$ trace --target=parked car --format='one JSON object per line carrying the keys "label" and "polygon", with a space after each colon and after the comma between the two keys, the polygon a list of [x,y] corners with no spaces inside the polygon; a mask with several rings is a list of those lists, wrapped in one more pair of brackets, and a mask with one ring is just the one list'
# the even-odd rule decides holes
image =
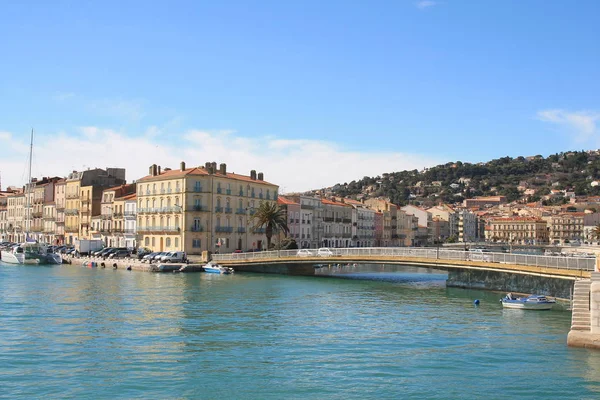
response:
{"label": "parked car", "polygon": [[160,262],[162,257],[168,254],[168,252],[160,252],[150,261],[152,262],[157,261],[155,262]]}
{"label": "parked car", "polygon": [[317,255],[321,257],[330,257],[334,255],[334,253],[328,248],[319,248],[317,252]]}
{"label": "parked car", "polygon": [[136,256],[138,260],[141,260],[145,256],[152,253],[153,252],[149,249],[145,248],[141,248],[137,250],[137,252]]}
{"label": "parked car", "polygon": [[185,252],[181,251],[176,251],[178,252],[169,252],[165,255],[161,256],[160,261],[165,262],[181,262],[185,261],[186,257]]}
{"label": "parked car", "polygon": [[119,249],[109,254],[109,258],[114,259],[121,258],[125,258],[130,256],[130,252],[126,249]]}
{"label": "parked car", "polygon": [[144,256],[143,256],[141,261],[144,262],[150,263],[154,258],[155,256],[159,254],[159,252],[153,252],[148,254]]}
{"label": "parked car", "polygon": [[308,249],[299,249],[296,255],[300,257],[307,257],[314,256],[313,252]]}

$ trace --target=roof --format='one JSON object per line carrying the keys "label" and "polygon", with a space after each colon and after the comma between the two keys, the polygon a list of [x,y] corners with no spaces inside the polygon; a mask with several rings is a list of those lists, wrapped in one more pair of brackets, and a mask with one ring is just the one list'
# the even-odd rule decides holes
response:
{"label": "roof", "polygon": [[321,200],[322,204],[332,205],[348,207],[351,207],[351,205],[333,200],[322,198]]}
{"label": "roof", "polygon": [[[166,171],[162,170],[160,174],[155,176],[148,175],[136,181],[138,182],[157,181],[161,180],[181,178],[189,175],[206,176],[211,176],[204,167],[194,167],[183,170],[175,169]],[[278,186],[263,180],[253,179],[248,176],[231,173],[222,174],[217,170],[212,176],[220,177],[243,181],[248,182],[259,183],[276,186]]]}
{"label": "roof", "polygon": [[113,199],[116,201],[122,201],[133,200],[137,198],[137,194],[135,193],[133,193],[131,194],[117,198]]}
{"label": "roof", "polygon": [[282,196],[278,196],[277,202],[278,204],[287,205],[300,205],[300,204],[288,198]]}

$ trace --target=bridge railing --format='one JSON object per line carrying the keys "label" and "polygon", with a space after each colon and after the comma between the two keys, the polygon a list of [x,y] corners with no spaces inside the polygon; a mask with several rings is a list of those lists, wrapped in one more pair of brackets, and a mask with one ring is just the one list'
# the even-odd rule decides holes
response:
{"label": "bridge railing", "polygon": [[259,252],[220,254],[213,254],[213,260],[218,261],[253,260],[283,258],[302,259],[308,257],[313,257],[325,260],[335,260],[335,257],[360,257],[369,256],[374,258],[381,257],[409,257],[431,259],[469,261],[479,261],[495,263],[542,267],[573,270],[594,271],[596,266],[596,258],[584,257],[531,255],[508,253],[478,252],[459,250],[448,250],[440,248],[381,247],[383,248],[330,248],[332,256],[319,256],[316,249],[309,249],[310,254],[301,253],[297,250],[263,251]]}

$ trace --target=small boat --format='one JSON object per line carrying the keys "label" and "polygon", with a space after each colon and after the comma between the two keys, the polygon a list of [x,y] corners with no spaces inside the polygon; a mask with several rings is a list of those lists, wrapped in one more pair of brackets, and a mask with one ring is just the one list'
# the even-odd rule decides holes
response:
{"label": "small boat", "polygon": [[540,295],[532,295],[525,297],[513,297],[511,293],[508,293],[501,301],[504,308],[520,309],[529,310],[548,310],[552,308],[556,301],[552,299],[548,299],[546,296]]}
{"label": "small boat", "polygon": [[210,262],[203,266],[204,271],[208,273],[226,274],[230,274],[234,272],[233,268],[225,267],[215,263]]}
{"label": "small boat", "polygon": [[60,255],[53,252],[49,249],[47,250],[46,259],[46,263],[49,264],[61,264],[63,263],[63,259],[62,258]]}

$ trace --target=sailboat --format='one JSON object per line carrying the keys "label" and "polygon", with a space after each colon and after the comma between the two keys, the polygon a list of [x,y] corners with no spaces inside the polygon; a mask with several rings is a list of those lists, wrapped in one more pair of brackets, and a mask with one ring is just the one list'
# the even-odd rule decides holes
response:
{"label": "sailboat", "polygon": [[34,133],[32,128],[31,137],[29,160],[28,182],[25,194],[26,199],[25,228],[26,238],[25,242],[13,247],[9,250],[5,250],[1,251],[1,258],[3,262],[14,264],[35,264],[58,263],[54,255],[48,252],[48,246],[29,239],[29,218],[30,214],[29,209],[30,205],[31,177],[32,154],[33,148],[33,141]]}

